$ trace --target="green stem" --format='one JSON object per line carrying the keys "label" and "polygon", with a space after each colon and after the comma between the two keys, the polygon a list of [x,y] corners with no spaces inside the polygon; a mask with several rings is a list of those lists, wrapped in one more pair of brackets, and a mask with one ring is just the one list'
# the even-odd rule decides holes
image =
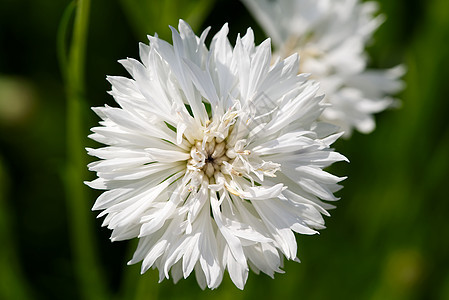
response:
{"label": "green stem", "polygon": [[87,33],[90,4],[90,0],[78,0],[76,3],[76,13],[73,33],[73,37],[69,55],[68,68],[67,72],[68,74],[69,85],[79,92],[84,92],[84,77],[85,73],[84,70],[87,39]]}
{"label": "green stem", "polygon": [[59,27],[57,33],[57,51],[60,69],[63,77],[64,81],[67,81],[67,69],[68,71],[67,62],[67,48],[66,46],[68,29],[70,25],[70,20],[74,13],[76,7],[76,3],[72,0],[66,8],[62,16]]}
{"label": "green stem", "polygon": [[87,196],[87,190],[82,181],[87,178],[86,169],[86,155],[84,147],[86,141],[82,115],[86,108],[84,75],[85,77],[85,59],[90,2],[89,0],[77,0],[76,5],[76,11],[72,41],[65,71],[62,71],[65,75],[67,94],[67,165],[65,183],[70,233],[76,271],[81,290],[81,299],[110,299],[106,293],[106,285],[98,261],[91,214],[90,209],[91,204]]}

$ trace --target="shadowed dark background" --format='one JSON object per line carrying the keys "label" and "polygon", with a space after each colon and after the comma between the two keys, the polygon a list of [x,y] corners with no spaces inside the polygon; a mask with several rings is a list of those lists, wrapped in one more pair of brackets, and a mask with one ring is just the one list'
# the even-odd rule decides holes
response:
{"label": "shadowed dark background", "polygon": [[[90,212],[98,262],[108,293],[100,299],[259,299],[449,299],[449,197],[447,191],[447,181],[449,177],[449,129],[447,115],[449,111],[449,3],[445,0],[414,1],[407,0],[393,1],[381,0],[379,6],[388,19],[375,34],[375,43],[367,49],[371,57],[370,67],[388,68],[404,62],[408,70],[404,78],[407,88],[397,96],[402,99],[402,106],[376,115],[377,129],[369,135],[355,133],[351,139],[338,141],[334,147],[349,158],[351,164],[339,163],[331,167],[333,173],[347,176],[337,207],[326,220],[327,229],[318,236],[297,236],[301,263],[285,262],[286,274],[277,274],[274,279],[251,272],[244,291],[239,291],[227,277],[216,291],[201,291],[193,275],[175,285],[169,279],[157,285],[157,272],[151,270],[141,277],[140,266],[126,266],[136,242],[109,242],[109,230],[101,228],[95,212]],[[66,96],[57,57],[57,34],[63,13],[70,1],[0,0],[0,241],[0,299],[80,299],[84,297],[77,279],[69,209],[65,201],[63,178],[66,156]],[[111,88],[105,79],[106,75],[127,75],[116,60],[128,57],[138,58],[138,42],[147,42],[145,35],[157,33],[171,42],[168,25],[176,26],[178,18],[188,19],[198,34],[205,27],[212,26],[211,37],[225,22],[229,23],[231,41],[249,26],[254,28],[258,44],[266,37],[239,1],[202,1],[200,8],[184,9],[175,5],[176,1],[126,0],[119,1],[95,0],[91,4],[86,71],[86,97],[88,104],[83,112],[85,137],[98,120],[89,106],[114,105],[113,99],[106,92]],[[92,204],[99,193],[85,188]],[[86,138],[85,146],[99,146]],[[95,176],[86,172],[86,181]]]}

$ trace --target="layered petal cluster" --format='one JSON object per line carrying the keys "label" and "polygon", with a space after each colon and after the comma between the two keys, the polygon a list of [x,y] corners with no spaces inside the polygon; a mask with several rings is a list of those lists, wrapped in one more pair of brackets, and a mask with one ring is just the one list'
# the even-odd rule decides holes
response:
{"label": "layered petal cluster", "polygon": [[194,272],[200,287],[217,288],[221,282],[226,268],[236,287],[243,289],[250,269],[273,276],[275,272],[281,272],[283,258],[297,260],[297,246],[294,232],[311,235],[324,227],[323,216],[333,205],[323,202],[337,200],[333,193],[341,187],[338,183],[343,179],[322,170],[329,165],[346,158],[329,147],[342,134],[336,133],[335,126],[317,121],[325,106],[321,96],[316,96],[318,84],[297,72],[299,65],[298,54],[272,64],[270,39],[255,47],[253,31],[249,29],[243,37],[238,36],[234,47],[229,43],[227,24],[213,37],[210,48],[205,45],[207,29],[198,37],[182,19],[178,31],[172,28],[173,46],[153,35],[149,37],[150,45],[140,44],[140,61],[129,59],[120,61],[133,78],[107,77],[112,86],[111,94],[120,107],[98,107],[93,109],[102,120],[100,126],[92,128],[91,138],[107,146],[96,149],[88,149],[88,153],[101,159],[89,164],[89,169],[97,173],[98,178],[86,184],[93,188],[105,190],[96,200],[93,210],[102,210],[99,216],[105,216],[103,225],[112,230],[112,241],[139,238],[139,243],[130,264],[142,261],[142,273],[152,267],[160,270],[160,281],[171,276],[176,281]]}
{"label": "layered petal cluster", "polygon": [[374,14],[378,9],[376,2],[361,2],[357,0],[242,0],[267,33],[273,39],[276,49],[275,56],[286,57],[294,53],[299,53],[301,60],[300,72],[311,73],[313,77],[320,81],[322,92],[326,94],[325,100],[332,105],[324,111],[321,118],[338,126],[345,132],[345,136],[349,137],[354,129],[366,134],[373,131],[375,127],[374,114],[386,109],[396,102],[390,95],[394,94],[404,88],[400,78],[404,73],[404,66],[399,66],[389,69],[367,69],[367,62],[368,58],[365,52],[365,47],[372,37],[373,33],[384,20],[382,14],[374,18]]}

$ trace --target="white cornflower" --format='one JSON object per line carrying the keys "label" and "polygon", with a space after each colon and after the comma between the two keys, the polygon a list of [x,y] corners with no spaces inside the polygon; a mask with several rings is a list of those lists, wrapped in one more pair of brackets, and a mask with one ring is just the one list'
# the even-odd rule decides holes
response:
{"label": "white cornflower", "polygon": [[403,84],[399,79],[404,73],[404,66],[384,70],[367,69],[367,56],[364,50],[367,43],[372,37],[373,33],[384,20],[382,15],[376,17],[372,15],[378,10],[376,2],[365,2],[361,3],[357,0],[242,0],[253,14],[263,28],[272,39],[276,49],[275,56],[286,57],[294,53],[299,53],[301,60],[300,73],[311,73],[312,77],[320,81],[322,93],[325,93],[325,101],[332,105],[323,112],[321,119],[341,127],[347,138],[351,135],[354,128],[363,133],[371,133],[375,127],[373,114],[381,111],[391,106],[396,101],[388,95],[401,91]]}
{"label": "white cornflower", "polygon": [[139,244],[130,264],[142,261],[142,273],[151,267],[160,269],[160,281],[171,275],[175,282],[182,277],[186,278],[193,270],[201,287],[217,288],[221,282],[225,268],[237,287],[243,290],[250,268],[258,274],[260,270],[273,278],[274,272],[281,272],[283,257],[296,260],[297,246],[294,233],[313,234],[324,227],[323,215],[333,206],[322,201],[338,200],[332,193],[341,188],[337,183],[343,179],[322,171],[326,166],[346,158],[328,147],[342,134],[335,133],[334,126],[316,121],[323,109],[322,97],[317,97],[318,84],[297,73],[299,61],[297,54],[271,65],[270,39],[256,47],[251,29],[232,47],[227,37],[227,24],[213,37],[210,50],[204,45],[208,29],[198,38],[182,19],[179,24],[179,33],[173,28],[173,46],[155,36],[149,36],[150,46],[140,44],[140,62],[131,58],[120,61],[133,78],[107,77],[112,86],[111,93],[120,108],[106,106],[93,109],[102,119],[101,126],[93,128],[91,138],[108,146],[97,149],[88,149],[88,153],[102,160],[89,164],[89,170],[97,172],[98,179],[87,183],[92,188],[106,190],[96,201],[93,210],[104,210],[99,216],[106,216],[103,225],[112,230],[112,241],[139,238]]}

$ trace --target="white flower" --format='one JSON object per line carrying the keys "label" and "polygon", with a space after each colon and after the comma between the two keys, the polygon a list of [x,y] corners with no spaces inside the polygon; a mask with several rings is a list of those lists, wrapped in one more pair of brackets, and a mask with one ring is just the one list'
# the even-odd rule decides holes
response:
{"label": "white flower", "polygon": [[102,160],[89,164],[89,170],[97,172],[98,179],[87,183],[92,188],[106,190],[96,201],[93,210],[104,210],[99,216],[106,216],[103,225],[112,230],[112,241],[139,238],[139,244],[130,264],[142,261],[142,273],[151,267],[160,269],[160,281],[171,276],[176,281],[194,271],[201,287],[217,288],[226,268],[238,288],[243,289],[250,267],[258,274],[260,270],[273,278],[274,272],[281,272],[283,256],[296,261],[297,246],[294,233],[313,234],[324,227],[323,215],[333,206],[319,200],[336,201],[334,194],[340,187],[337,183],[343,179],[323,171],[324,167],[346,158],[328,147],[342,134],[335,134],[335,126],[316,122],[323,109],[322,97],[317,97],[318,84],[297,73],[299,60],[297,54],[271,65],[270,39],[255,47],[253,33],[250,28],[243,38],[238,37],[234,49],[227,38],[228,30],[227,24],[213,37],[210,50],[204,45],[208,29],[198,38],[182,19],[179,24],[179,33],[173,28],[173,46],[156,37],[149,36],[150,46],[140,44],[140,62],[133,59],[119,61],[134,78],[108,77],[112,87],[111,93],[120,108],[106,106],[93,109],[102,119],[101,126],[93,128],[91,138],[108,146],[97,149],[88,149],[88,153]]}
{"label": "white flower", "polygon": [[351,135],[354,128],[363,133],[368,133],[374,130],[375,126],[373,114],[381,111],[391,106],[396,101],[388,95],[398,92],[404,87],[399,79],[404,73],[404,67],[400,66],[390,69],[379,70],[367,69],[367,57],[364,51],[365,45],[372,37],[373,33],[383,21],[383,16],[372,17],[377,10],[376,2],[365,2],[361,3],[357,0],[242,0],[247,6],[267,33],[272,38],[277,50],[276,55],[286,57],[294,53],[298,52],[301,58],[300,72],[311,73],[312,77],[320,81],[322,92],[326,94],[325,100],[332,105],[323,112],[322,119],[341,127],[347,138]]}

